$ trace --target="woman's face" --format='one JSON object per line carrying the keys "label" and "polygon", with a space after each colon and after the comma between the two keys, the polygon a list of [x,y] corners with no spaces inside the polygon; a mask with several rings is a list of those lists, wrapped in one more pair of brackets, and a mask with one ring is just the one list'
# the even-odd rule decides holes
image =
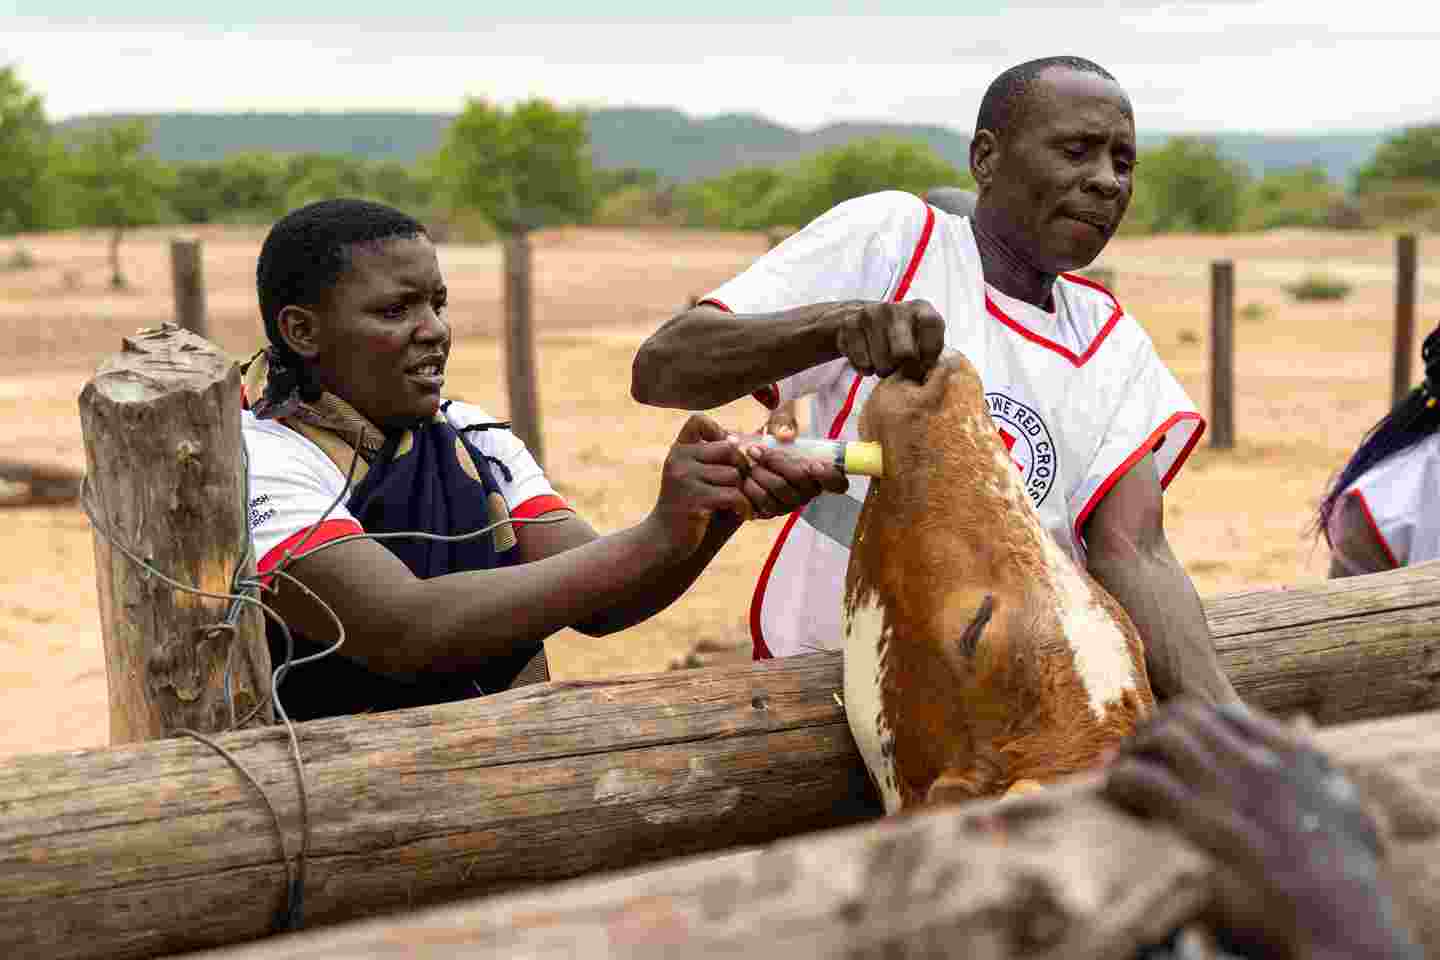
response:
{"label": "woman's face", "polygon": [[405,426],[438,413],[450,344],[450,326],[444,318],[447,294],[432,241],[423,236],[394,238],[350,247],[350,262],[332,290],[328,305],[317,313],[316,354],[312,362],[324,388],[345,400],[381,428]]}

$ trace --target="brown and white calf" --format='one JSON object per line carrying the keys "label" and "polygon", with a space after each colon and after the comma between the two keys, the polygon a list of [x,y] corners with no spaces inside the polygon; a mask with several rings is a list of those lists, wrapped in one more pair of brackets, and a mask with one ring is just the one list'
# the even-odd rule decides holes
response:
{"label": "brown and white calf", "polygon": [[861,435],[883,444],[885,478],[872,481],[854,535],[844,599],[844,703],[851,730],[889,813],[919,805],[1020,792],[1098,765],[1104,752],[1128,735],[1153,706],[1140,636],[1122,608],[1047,534],[987,410],[979,377],[964,356],[948,352],[921,385],[894,375],[876,387],[862,412]]}

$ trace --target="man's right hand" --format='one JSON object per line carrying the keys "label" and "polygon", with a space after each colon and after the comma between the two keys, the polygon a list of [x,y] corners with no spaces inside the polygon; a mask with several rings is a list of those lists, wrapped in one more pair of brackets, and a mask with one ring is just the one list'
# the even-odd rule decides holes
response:
{"label": "man's right hand", "polygon": [[921,381],[937,361],[944,344],[944,320],[931,304],[923,300],[908,300],[900,303],[860,301],[844,304],[838,317],[837,348],[861,374],[885,377],[898,369],[912,380]]}

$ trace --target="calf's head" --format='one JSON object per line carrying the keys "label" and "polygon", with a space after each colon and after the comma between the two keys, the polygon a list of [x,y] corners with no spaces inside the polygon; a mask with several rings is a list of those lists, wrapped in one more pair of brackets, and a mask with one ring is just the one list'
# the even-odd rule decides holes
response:
{"label": "calf's head", "polygon": [[1105,749],[1124,737],[1151,702],[1139,636],[1119,605],[1084,573],[1046,532],[987,410],[980,378],[964,356],[950,353],[919,383],[895,375],[876,386],[861,415],[861,436],[882,443],[886,477],[872,483],[856,529],[845,587],[846,707],[861,750],[890,807],[1002,793],[1018,784],[1042,782],[1095,765]]}

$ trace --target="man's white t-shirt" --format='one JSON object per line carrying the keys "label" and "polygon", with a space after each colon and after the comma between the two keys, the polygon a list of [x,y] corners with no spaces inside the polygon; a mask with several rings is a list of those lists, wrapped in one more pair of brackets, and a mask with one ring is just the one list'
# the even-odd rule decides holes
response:
{"label": "man's white t-shirt", "polygon": [[[946,321],[945,348],[961,351],[980,373],[989,409],[1048,531],[1084,566],[1084,522],[1115,482],[1152,450],[1162,486],[1169,484],[1204,431],[1204,419],[1155,351],[1149,336],[1108,291],[1082,278],[1066,276],[1055,281],[1053,313],[1011,298],[986,284],[969,219],[940,212],[910,194],[891,191],[855,198],[832,209],[703,299],[735,314],[772,312],[825,301],[925,299]],[[845,495],[821,495],[784,525],[757,582],[750,617],[756,659],[841,647],[840,612],[851,535],[870,481],[856,476]],[[781,401],[813,395],[819,419],[814,432],[841,439],[858,439],[858,413],[878,379],[862,376],[841,357],[785,379],[770,393]]]}
{"label": "man's white t-shirt", "polygon": [[[1372,531],[1393,567],[1408,566],[1440,558],[1440,433],[1436,433],[1406,449],[1386,458],[1371,468],[1348,487],[1342,496],[1353,499],[1360,505]],[[1333,528],[1330,539],[1332,543],[1341,542]],[[1332,512],[1332,521],[1340,515],[1337,510]]]}
{"label": "man's white t-shirt", "polygon": [[[274,420],[260,420],[244,409],[240,423],[249,461],[249,522],[261,575],[278,564],[286,550],[307,549],[344,536],[364,531],[345,505],[354,487],[341,498],[347,474],[321,448],[300,433]],[[506,428],[468,432],[467,438],[478,451],[505,464],[509,476],[496,469],[494,478],[513,518],[528,518],[566,507],[522,441]],[[454,429],[495,422],[495,418],[475,406],[451,400],[444,408],[444,415]],[[310,528],[323,516],[327,519],[311,532]]]}

